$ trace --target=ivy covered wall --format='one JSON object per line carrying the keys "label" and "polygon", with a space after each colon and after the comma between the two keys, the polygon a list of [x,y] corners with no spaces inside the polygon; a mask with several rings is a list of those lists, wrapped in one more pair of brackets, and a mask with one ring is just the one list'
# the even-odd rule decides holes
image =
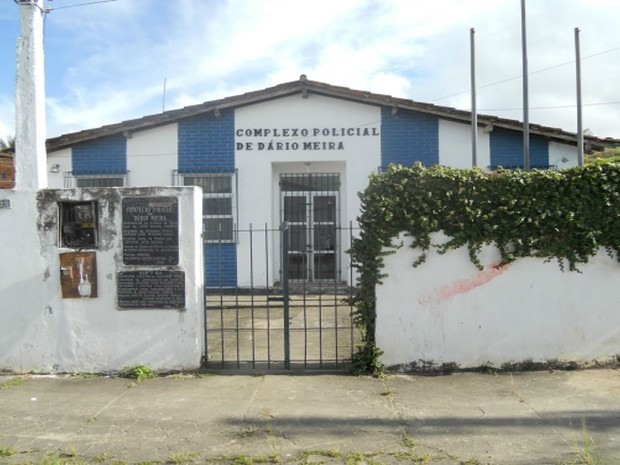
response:
{"label": "ivy covered wall", "polygon": [[[359,222],[362,231],[350,250],[359,272],[357,293],[354,298],[357,321],[365,331],[365,346],[354,361],[358,367],[371,371],[376,368],[378,352],[374,338],[376,314],[375,286],[385,277],[382,273],[383,257],[395,249],[393,239],[403,232],[412,238],[411,246],[423,252],[412,266],[420,266],[426,259],[426,252],[435,246],[440,252],[466,246],[472,263],[481,268],[478,254],[484,244],[496,244],[501,256],[499,268],[522,257],[537,257],[555,261],[562,270],[575,272],[602,248],[606,250],[611,259],[618,260],[620,248],[620,167],[609,165],[590,166],[559,171],[534,171],[528,172],[501,170],[489,173],[478,170],[461,170],[436,166],[426,167],[419,164],[409,168],[393,165],[384,173],[372,176],[368,188],[361,194],[362,210]],[[431,234],[442,230],[450,239],[441,245],[432,245]]]}

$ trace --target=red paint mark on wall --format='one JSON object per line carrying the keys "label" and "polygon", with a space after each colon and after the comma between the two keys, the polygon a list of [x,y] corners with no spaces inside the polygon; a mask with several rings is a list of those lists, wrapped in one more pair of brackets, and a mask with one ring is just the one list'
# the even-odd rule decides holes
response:
{"label": "red paint mark on wall", "polygon": [[489,268],[481,271],[472,276],[443,286],[436,291],[427,295],[423,295],[418,301],[422,304],[436,304],[444,302],[458,295],[466,293],[491,281],[508,270],[509,265],[505,265],[497,269],[500,262],[499,260],[490,264]]}

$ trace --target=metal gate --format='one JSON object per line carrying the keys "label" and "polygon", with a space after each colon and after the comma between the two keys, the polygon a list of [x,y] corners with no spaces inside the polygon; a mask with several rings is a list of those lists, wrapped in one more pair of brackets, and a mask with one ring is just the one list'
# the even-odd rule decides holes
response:
{"label": "metal gate", "polygon": [[[278,228],[270,228],[266,225],[260,229],[249,228],[235,231],[236,251],[235,285],[230,286],[231,279],[224,263],[212,263],[221,274],[206,289],[205,329],[206,339],[205,367],[210,370],[250,370],[259,371],[296,370],[339,370],[348,368],[352,355],[361,341],[361,333],[353,323],[353,309],[347,299],[352,295],[353,269],[350,263],[335,256],[335,250],[346,250],[350,245],[354,230],[351,225],[343,228],[334,223],[329,225],[334,244],[333,259],[329,259],[330,267],[322,267],[323,252],[315,254],[317,267],[313,273],[292,270],[299,262],[300,250],[307,245],[300,242],[299,228],[286,222]],[[325,223],[305,224],[303,238],[313,238],[325,233]],[[226,259],[225,248],[231,244],[209,242],[210,257],[219,257]],[[302,270],[313,270],[310,266]]]}

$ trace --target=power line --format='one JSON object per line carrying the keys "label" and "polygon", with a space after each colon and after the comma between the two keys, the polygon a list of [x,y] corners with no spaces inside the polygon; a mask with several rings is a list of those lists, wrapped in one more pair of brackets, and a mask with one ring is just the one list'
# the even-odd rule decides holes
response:
{"label": "power line", "polygon": [[[550,106],[530,107],[531,110],[541,110],[556,109],[575,108],[577,105],[560,105],[556,106]],[[480,110],[482,111],[488,112],[511,111],[518,111],[523,109],[519,107],[513,108],[507,108],[485,109]],[[581,106],[594,106],[615,105],[620,104],[620,101],[612,101],[608,102],[590,103],[584,104]]]}
{"label": "power line", "polygon": [[[575,63],[575,60],[570,61],[554,65],[548,67],[533,71],[528,73],[528,75],[532,75]],[[512,81],[522,78],[522,74],[518,76],[516,76],[487,84],[477,87],[477,89],[482,89],[490,87]],[[613,52],[620,50],[620,47],[616,47],[611,49],[596,53],[582,58],[582,60],[593,58],[601,55]],[[470,92],[470,90],[466,90],[438,98],[430,100],[428,102],[435,102],[459,95],[465,94]]]}
{"label": "power line", "polygon": [[118,0],[95,0],[97,1],[92,1],[90,2],[77,4],[58,7],[49,7],[45,10],[49,11],[53,11],[61,9],[71,8],[84,6],[102,3],[112,2]]}

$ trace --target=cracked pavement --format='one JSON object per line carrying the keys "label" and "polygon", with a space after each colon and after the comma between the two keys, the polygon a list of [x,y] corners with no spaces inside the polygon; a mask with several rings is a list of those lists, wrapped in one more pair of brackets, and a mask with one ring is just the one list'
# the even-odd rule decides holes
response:
{"label": "cracked pavement", "polygon": [[344,459],[326,457],[328,451],[375,453],[375,463],[412,463],[395,459],[407,451],[407,458],[428,455],[432,463],[541,464],[573,463],[584,444],[584,426],[604,464],[620,463],[620,370],[596,369],[592,370],[498,374],[463,373],[441,376],[389,375],[381,379],[340,375],[297,375],[174,377],[159,377],[136,384],[124,378],[65,376],[0,376],[0,448],[11,448],[19,453],[0,459],[0,463],[23,463],[49,452],[76,451],[81,458],[105,455],[129,463],[151,460],[163,461],[183,453],[196,462],[219,456],[279,456],[282,462],[298,463],[302,452],[316,451],[303,462],[344,463]]}

